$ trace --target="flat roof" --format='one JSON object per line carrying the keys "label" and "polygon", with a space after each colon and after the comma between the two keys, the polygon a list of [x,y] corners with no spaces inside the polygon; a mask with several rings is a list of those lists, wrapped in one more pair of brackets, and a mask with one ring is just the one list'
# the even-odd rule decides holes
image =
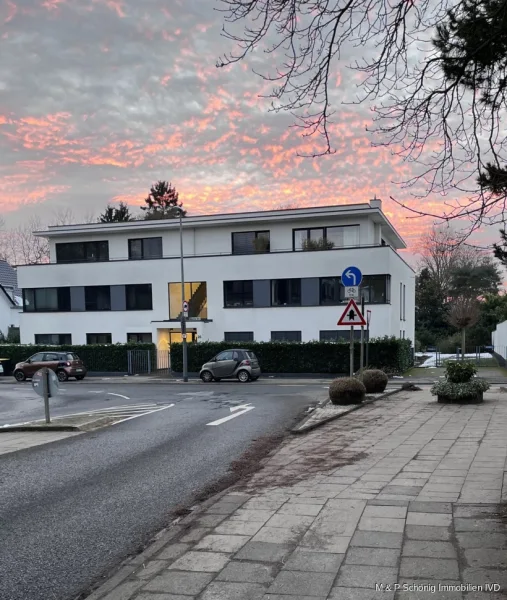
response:
{"label": "flat roof", "polygon": [[[318,207],[227,213],[222,213],[207,215],[186,216],[183,221],[186,228],[203,228],[238,224],[292,221],[314,219],[325,217],[342,216],[370,215],[374,221],[389,229],[390,234],[397,239],[399,248],[406,248],[406,244],[393,226],[379,207],[372,207],[368,202],[359,204],[337,205]],[[123,233],[144,231],[149,232],[179,229],[179,218],[170,218],[157,220],[140,220],[118,223],[95,223],[49,226],[47,230],[33,232],[35,235],[48,238],[67,237],[74,235]]]}

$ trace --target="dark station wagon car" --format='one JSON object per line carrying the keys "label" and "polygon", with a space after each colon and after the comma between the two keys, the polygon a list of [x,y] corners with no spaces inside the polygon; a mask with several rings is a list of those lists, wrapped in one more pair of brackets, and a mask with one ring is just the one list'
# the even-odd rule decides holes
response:
{"label": "dark station wagon car", "polygon": [[78,380],[83,380],[87,372],[86,367],[80,358],[74,352],[66,352],[44,351],[35,354],[23,362],[17,363],[14,369],[13,375],[17,381],[22,381],[33,376],[35,372],[44,367],[47,367],[55,371],[59,381],[65,381],[70,377],[74,377]]}

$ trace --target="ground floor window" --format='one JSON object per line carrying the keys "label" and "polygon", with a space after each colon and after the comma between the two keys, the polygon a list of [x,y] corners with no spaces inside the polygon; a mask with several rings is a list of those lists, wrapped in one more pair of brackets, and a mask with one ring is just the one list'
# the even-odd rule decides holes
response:
{"label": "ground floor window", "polygon": [[152,343],[152,333],[127,333],[127,342],[130,343]]}
{"label": "ground floor window", "polygon": [[[336,342],[341,341],[346,341],[350,340],[350,329],[344,330],[321,330],[319,333],[319,337],[320,341]],[[360,329],[354,328],[354,339],[360,339]]]}
{"label": "ground floor window", "polygon": [[35,334],[35,344],[42,345],[70,345],[72,342],[72,337],[70,333],[66,334]]}
{"label": "ground floor window", "polygon": [[112,333],[87,333],[86,336],[88,345],[95,344],[112,344]]}
{"label": "ground floor window", "polygon": [[271,331],[271,341],[299,342],[301,342],[301,331]]}
{"label": "ground floor window", "polygon": [[224,341],[229,342],[239,342],[254,341],[254,332],[224,332]]}

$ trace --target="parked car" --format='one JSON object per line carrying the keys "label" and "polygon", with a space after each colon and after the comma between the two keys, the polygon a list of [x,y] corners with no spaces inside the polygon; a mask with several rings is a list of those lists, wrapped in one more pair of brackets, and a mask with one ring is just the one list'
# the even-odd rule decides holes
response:
{"label": "parked car", "polygon": [[55,371],[59,381],[65,381],[70,377],[74,377],[78,380],[83,380],[87,372],[86,367],[80,358],[75,353],[69,352],[62,352],[49,351],[45,352],[40,352],[35,354],[23,362],[16,363],[13,374],[17,381],[22,381],[33,376],[36,371],[43,367],[47,367]]}
{"label": "parked car", "polygon": [[202,366],[200,373],[200,377],[203,382],[219,381],[226,378],[236,378],[243,383],[257,380],[261,374],[261,371],[257,357],[251,350],[243,349],[229,349],[221,352]]}

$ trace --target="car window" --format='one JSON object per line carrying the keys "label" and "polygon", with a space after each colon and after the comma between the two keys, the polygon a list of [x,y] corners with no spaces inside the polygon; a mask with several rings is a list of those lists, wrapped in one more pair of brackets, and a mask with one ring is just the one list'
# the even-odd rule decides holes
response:
{"label": "car window", "polygon": [[43,361],[43,353],[38,353],[30,357],[31,362],[39,362]]}
{"label": "car window", "polygon": [[44,356],[43,361],[45,362],[52,361],[50,362],[58,361],[59,359],[59,355],[55,353],[45,353]]}
{"label": "car window", "polygon": [[225,351],[220,353],[217,355],[216,360],[219,361],[232,360],[233,358],[233,352],[231,351]]}
{"label": "car window", "polygon": [[246,352],[247,356],[252,360],[257,360],[255,353],[254,353],[250,351]]}
{"label": "car window", "polygon": [[243,353],[239,351],[234,351],[233,354],[233,359],[237,361],[242,360],[243,356],[242,357]]}
{"label": "car window", "polygon": [[79,360],[78,356],[75,354],[70,353],[66,354],[66,360]]}

